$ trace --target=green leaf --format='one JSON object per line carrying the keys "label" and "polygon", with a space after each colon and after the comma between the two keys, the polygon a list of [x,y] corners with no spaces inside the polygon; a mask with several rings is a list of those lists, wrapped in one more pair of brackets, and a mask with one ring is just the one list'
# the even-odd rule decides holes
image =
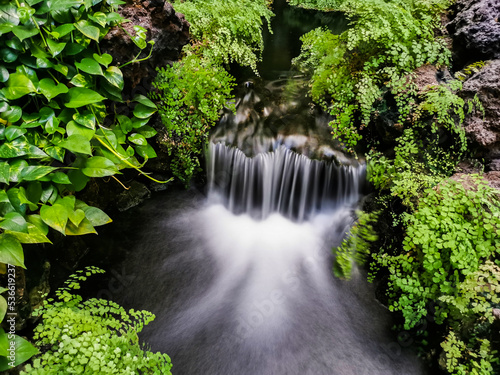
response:
{"label": "green leaf", "polygon": [[90,143],[88,139],[81,135],[72,135],[59,143],[58,146],[62,147],[72,152],[77,153],[81,153],[89,155],[93,154],[92,153]]}
{"label": "green leaf", "polygon": [[147,107],[149,107],[153,109],[157,109],[157,106],[149,99],[143,95],[137,94],[139,95],[134,96],[133,100],[138,102],[138,103],[142,104]]}
{"label": "green leaf", "polygon": [[95,125],[96,121],[94,114],[90,111],[86,111],[82,113],[76,113],[73,115],[73,119],[79,124],[90,129],[95,129]]}
{"label": "green leaf", "polygon": [[111,222],[112,222],[112,220],[106,213],[99,209],[95,207],[89,206],[83,208],[86,217],[90,222],[93,226],[99,226],[107,224]]}
{"label": "green leaf", "polygon": [[135,144],[142,146],[144,146],[148,144],[146,139],[143,135],[136,133],[132,133],[128,138],[129,141]]}
{"label": "green leaf", "polygon": [[23,111],[22,111],[21,107],[17,106],[10,106],[9,109],[4,112],[0,115],[2,119],[6,120],[9,123],[14,123],[18,121],[22,116]]}
{"label": "green leaf", "polygon": [[78,87],[74,87],[69,90],[68,94],[69,101],[65,105],[66,107],[71,108],[77,108],[93,103],[99,102],[104,100],[105,98],[96,92],[92,90],[86,88]]}
{"label": "green leaf", "polygon": [[51,146],[53,145],[46,147],[45,146],[44,150],[49,156],[61,162],[64,162],[65,152],[66,152],[65,149],[57,146]]}
{"label": "green leaf", "polygon": [[70,121],[67,125],[67,135],[70,136],[75,135],[79,135],[85,137],[89,142],[93,137],[96,132],[92,129],[86,128],[88,127],[81,126],[74,121]]}
{"label": "green leaf", "polygon": [[6,83],[6,87],[2,89],[2,91],[8,100],[14,100],[20,98],[25,95],[37,91],[32,81],[25,74],[17,73],[12,73]]}
{"label": "green leaf", "polygon": [[103,75],[103,72],[99,63],[93,59],[88,58],[84,58],[79,62],[75,62],[75,66],[82,71],[89,74],[96,75]]}
{"label": "green leaf", "polygon": [[78,235],[93,234],[97,234],[96,230],[95,229],[87,218],[84,218],[79,224],[78,226],[77,226],[71,222],[68,222],[68,224],[66,228],[66,235],[76,236]]}
{"label": "green leaf", "polygon": [[50,175],[51,179],[54,183],[63,184],[71,184],[71,182],[68,176],[68,175],[63,172],[56,172]]}
{"label": "green leaf", "polygon": [[89,14],[89,19],[90,19],[98,24],[103,27],[105,27],[107,24],[107,17],[105,13],[99,12],[95,12],[91,17]]}
{"label": "green leaf", "polygon": [[99,28],[91,25],[87,20],[81,20],[74,24],[77,29],[84,35],[91,39],[96,40],[94,41],[99,42],[99,38],[100,32]]}
{"label": "green leaf", "polygon": [[[0,322],[2,322],[3,321],[6,314],[7,310],[8,307],[7,302],[3,296],[0,296]],[[0,351],[0,355],[3,355],[2,351]],[[1,288],[4,289],[6,288]]]}
{"label": "green leaf", "polygon": [[50,12],[53,12],[63,10],[68,10],[69,8],[76,7],[83,5],[83,0],[48,0],[47,3],[48,8]]}
{"label": "green leaf", "polygon": [[16,334],[14,339],[15,343],[15,357],[14,366],[17,366],[25,362],[35,355],[39,352],[31,343]]}
{"label": "green leaf", "polygon": [[6,214],[3,219],[0,223],[0,227],[1,229],[14,231],[28,233],[28,228],[27,223],[23,215],[22,215],[17,212],[11,212]]}
{"label": "green leaf", "polygon": [[82,45],[77,43],[68,43],[65,49],[65,55],[71,56],[76,55],[83,51],[85,48],[86,47]]}
{"label": "green leaf", "polygon": [[70,83],[76,87],[91,88],[94,86],[92,80],[81,74],[77,74],[71,79]]}
{"label": "green leaf", "polygon": [[4,66],[0,65],[0,82],[4,83],[5,82],[7,81],[9,77],[9,73],[7,69]]}
{"label": "green leaf", "polygon": [[154,149],[151,145],[148,144],[144,146],[135,146],[135,149],[139,155],[145,159],[148,159],[157,157],[157,155]]}
{"label": "green leaf", "polygon": [[93,57],[99,64],[100,64],[106,67],[107,69],[108,65],[112,62],[112,56],[106,53],[99,55],[95,53],[94,52]]}
{"label": "green leaf", "polygon": [[7,63],[11,63],[17,60],[19,53],[19,52],[10,48],[0,48],[0,57],[3,61]]}
{"label": "green leaf", "polygon": [[0,234],[0,263],[9,264],[26,268],[24,264],[24,255],[23,251],[22,246],[16,238],[8,234]]}
{"label": "green leaf", "polygon": [[6,162],[0,162],[0,183],[3,183],[8,184],[10,180],[10,167],[8,163]]}
{"label": "green leaf", "polygon": [[50,32],[53,37],[57,39],[61,38],[68,34],[75,29],[75,26],[72,24],[64,24],[57,27],[57,28]]}
{"label": "green leaf", "polygon": [[120,126],[121,129],[124,134],[128,134],[133,128],[132,121],[126,116],[122,115],[118,115],[117,118],[119,122]]}
{"label": "green leaf", "polygon": [[110,160],[104,157],[99,156],[95,156],[86,160],[84,168],[82,168],[82,172],[89,177],[98,177],[111,176],[119,172],[115,164]]}
{"label": "green leaf", "polygon": [[144,105],[140,103],[135,106],[133,113],[135,116],[141,119],[145,119],[150,117],[150,116],[156,112],[156,109],[154,109],[148,106]]}
{"label": "green leaf", "polygon": [[22,41],[25,39],[31,38],[39,33],[39,31],[36,27],[16,26],[11,31]]}
{"label": "green leaf", "polygon": [[45,78],[40,81],[39,86],[40,90],[42,93],[49,101],[60,94],[68,93],[68,89],[66,85],[60,83],[56,85],[53,79],[49,78]]}
{"label": "green leaf", "polygon": [[27,131],[28,130],[15,126],[8,126],[4,134],[7,141],[13,141],[13,140],[18,138],[25,134]]}
{"label": "green leaf", "polygon": [[45,235],[47,235],[49,230],[48,231],[48,226],[44,223],[40,216],[41,215],[28,215],[26,218],[28,222],[36,226],[41,233]]}
{"label": "green leaf", "polygon": [[55,204],[51,206],[47,205],[43,205],[40,210],[40,215],[44,223],[63,234],[65,233],[66,226],[69,218],[68,211],[66,207],[60,204]]}
{"label": "green leaf", "polygon": [[149,126],[144,126],[140,128],[139,128],[138,132],[146,138],[149,138],[155,136],[157,133],[157,131],[151,127]]}
{"label": "green leaf", "polygon": [[69,213],[69,220],[76,226],[78,226],[85,217],[85,213],[83,210],[79,209],[76,210]]}
{"label": "green leaf", "polygon": [[21,173],[20,178],[25,181],[32,181],[37,180],[59,168],[48,166],[28,166],[23,169]]}
{"label": "green leaf", "polygon": [[46,233],[44,234],[41,229],[40,229],[35,225],[29,222],[28,227],[28,233],[17,232],[8,230],[4,233],[11,235],[17,239],[20,243],[25,244],[48,243],[53,243],[46,237]]}
{"label": "green leaf", "polygon": [[67,43],[58,43],[53,40],[49,38],[47,38],[47,43],[51,52],[53,58],[59,55],[64,49],[65,48]]}
{"label": "green leaf", "polygon": [[90,178],[84,175],[81,170],[72,170],[68,172],[68,176],[72,184],[72,188],[77,192],[83,190],[90,179]]}
{"label": "green leaf", "polygon": [[123,91],[124,84],[123,75],[120,69],[114,66],[111,66],[104,72],[104,76],[109,83],[118,88]]}
{"label": "green leaf", "polygon": [[14,158],[18,157],[23,156],[29,153],[30,149],[30,145],[26,142],[17,138],[13,142],[9,143],[5,143],[0,146],[0,158]]}
{"label": "green leaf", "polygon": [[20,159],[18,160],[12,161],[10,164],[10,172],[9,170],[10,176],[10,180],[13,182],[19,182],[20,180],[20,175],[23,169],[28,166],[28,164],[26,160]]}

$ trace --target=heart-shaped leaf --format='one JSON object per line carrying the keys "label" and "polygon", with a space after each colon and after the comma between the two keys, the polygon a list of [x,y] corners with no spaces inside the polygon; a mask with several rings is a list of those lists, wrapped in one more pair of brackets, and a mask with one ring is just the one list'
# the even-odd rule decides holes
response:
{"label": "heart-shaped leaf", "polygon": [[104,76],[109,83],[123,91],[124,84],[123,75],[120,69],[114,66],[110,66],[112,67],[107,68],[105,72],[104,71]]}
{"label": "heart-shaped leaf", "polygon": [[0,234],[0,263],[9,264],[26,268],[24,264],[24,256],[22,247],[18,240],[14,237],[8,234]]}
{"label": "heart-shaped leaf", "polygon": [[82,113],[76,113],[73,115],[73,119],[79,124],[90,129],[95,129],[95,124],[96,120],[94,114],[90,111],[85,111]]}
{"label": "heart-shaped leaf", "polygon": [[105,98],[96,92],[92,90],[86,88],[80,87],[74,87],[69,90],[68,95],[69,101],[64,105],[69,108],[78,108],[90,104],[99,102],[105,100]]}
{"label": "heart-shaped leaf", "polygon": [[103,72],[99,63],[93,59],[88,58],[84,58],[79,62],[75,62],[75,66],[82,71],[89,74],[96,75],[103,75]]}
{"label": "heart-shaped leaf", "polygon": [[52,57],[56,57],[58,55],[63,51],[66,46],[67,43],[58,43],[53,40],[54,39],[47,38],[47,43],[49,47]]}
{"label": "heart-shaped leaf", "polygon": [[6,214],[3,219],[0,223],[0,227],[1,229],[14,231],[28,233],[28,228],[27,223],[25,219],[22,215],[17,212],[11,212]]}
{"label": "heart-shaped leaf", "polygon": [[112,56],[106,53],[99,55],[95,53],[94,52],[93,57],[93,58],[99,63],[107,68],[108,66],[112,61]]}
{"label": "heart-shaped leaf", "polygon": [[88,139],[81,135],[72,135],[59,143],[58,146],[62,147],[76,153],[81,153],[89,155],[92,155],[90,143]]}
{"label": "heart-shaped leaf", "polygon": [[115,164],[110,160],[104,157],[99,156],[95,156],[86,160],[84,168],[82,168],[82,172],[89,177],[98,177],[111,176],[119,172]]}
{"label": "heart-shaped leaf", "polygon": [[95,40],[97,43],[99,40],[100,31],[98,27],[94,26],[93,26],[86,20],[81,20],[74,24],[77,29],[84,35],[91,39]]}
{"label": "heart-shaped leaf", "polygon": [[66,129],[67,131],[67,136],[78,135],[82,136],[86,139],[90,141],[93,137],[95,133],[95,130],[82,126],[78,124],[74,121],[70,121],[67,125]]}
{"label": "heart-shaped leaf", "polygon": [[69,219],[74,225],[78,227],[79,226],[81,222],[85,217],[86,216],[84,211],[80,209],[78,209],[69,213]]}
{"label": "heart-shaped leaf", "polygon": [[65,235],[65,229],[69,218],[68,211],[66,207],[60,204],[55,204],[51,206],[47,205],[43,205],[40,210],[40,215],[44,223]]}
{"label": "heart-shaped leaf", "polygon": [[67,86],[63,84],[60,83],[56,85],[53,79],[49,78],[45,78],[40,81],[39,86],[40,90],[45,97],[50,101],[53,98],[60,94],[66,93],[69,91]]}
{"label": "heart-shaped leaf", "polygon": [[7,82],[6,83],[6,87],[2,89],[2,91],[8,100],[14,100],[20,98],[25,95],[36,91],[36,87],[26,74],[16,73],[11,74]]}
{"label": "heart-shaped leaf", "polygon": [[83,212],[84,211],[87,218],[91,223],[94,226],[99,226],[107,224],[113,221],[112,220],[105,212],[104,212],[98,208],[90,206],[88,206],[83,208]]}

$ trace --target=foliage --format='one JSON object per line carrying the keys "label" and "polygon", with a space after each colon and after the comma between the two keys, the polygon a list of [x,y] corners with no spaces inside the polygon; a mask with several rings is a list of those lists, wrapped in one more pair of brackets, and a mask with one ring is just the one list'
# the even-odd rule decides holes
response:
{"label": "foliage", "polygon": [[80,282],[86,280],[89,275],[105,272],[95,267],[88,267],[83,271],[78,271],[66,281],[66,286],[56,291],[56,299],[48,299],[46,304],[35,312],[44,320],[35,328],[34,337],[36,343],[44,353],[34,359],[32,364],[27,365],[21,374],[52,374],[56,373],[101,374],[171,374],[170,358],[165,354],[144,351],[139,344],[138,333],[156,317],[147,311],[128,311],[114,302],[94,298],[86,301],[71,292],[80,288]]}
{"label": "foliage", "polygon": [[293,6],[297,6],[310,9],[315,9],[325,11],[330,11],[338,9],[342,3],[342,0],[286,0]]}
{"label": "foliage", "polygon": [[269,24],[273,14],[268,7],[270,2],[266,0],[190,0],[183,2],[174,2],[176,11],[183,13],[191,24],[190,33],[197,42],[206,46],[204,54],[207,59],[216,64],[227,64],[235,62],[243,66],[249,66],[257,73],[256,65],[260,58],[263,49],[262,28],[264,19]]}
{"label": "foliage", "polygon": [[377,222],[378,216],[376,212],[367,213],[365,212],[358,212],[358,220],[351,229],[349,236],[343,240],[341,245],[333,250],[336,256],[333,270],[335,275],[342,278],[349,279],[351,275],[352,265],[353,260],[359,265],[363,265],[370,254],[370,247],[372,243],[378,239],[378,237],[374,230],[372,225]]}
{"label": "foliage", "polygon": [[190,54],[181,61],[174,63],[172,67],[160,68],[153,86],[158,90],[151,96],[158,101],[160,114],[167,131],[167,139],[163,141],[167,147],[169,154],[174,156],[171,165],[174,175],[187,184],[195,172],[200,166],[199,156],[202,152],[208,136],[208,130],[218,121],[220,112],[230,97],[234,79],[221,66],[195,54]]}
{"label": "foliage", "polygon": [[[108,223],[111,219],[100,210],[75,199],[74,193],[83,189],[91,178],[113,176],[124,168],[140,168],[147,159],[157,156],[146,140],[156,132],[146,124],[157,108],[148,98],[137,96],[131,116],[109,112],[106,103],[123,102],[121,94],[124,84],[122,72],[118,66],[112,65],[112,56],[100,53],[99,43],[111,27],[126,21],[114,11],[122,1],[82,0],[48,1],[29,0],[27,2],[5,1],[0,5],[0,103],[1,110],[0,124],[0,262],[25,267],[21,243],[50,243],[47,236],[49,227],[65,235],[77,235],[96,233],[94,227]],[[145,47],[145,34],[140,34],[135,43]]]}
{"label": "foliage", "polygon": [[411,82],[412,78],[409,74],[417,68],[426,64],[446,65],[449,61],[450,53],[441,39],[437,38],[434,31],[439,25],[439,13],[450,4],[447,0],[430,2],[422,0],[418,1],[399,0],[387,2],[379,0],[357,1],[346,0],[339,5],[332,3],[337,9],[346,13],[351,22],[351,27],[340,35],[333,35],[328,30],[316,29],[302,37],[303,45],[301,55],[293,61],[301,71],[312,73],[311,94],[314,100],[322,104],[335,118],[330,124],[333,128],[334,136],[343,140],[349,150],[353,149],[361,138],[359,131],[369,124],[372,117],[376,112],[376,104],[382,102],[385,92],[389,89],[393,95],[401,99],[397,109],[402,109],[412,103]]}

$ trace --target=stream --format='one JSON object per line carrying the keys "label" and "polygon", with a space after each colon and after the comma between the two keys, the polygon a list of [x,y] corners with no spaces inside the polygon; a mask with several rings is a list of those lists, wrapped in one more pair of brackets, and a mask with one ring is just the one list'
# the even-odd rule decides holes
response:
{"label": "stream", "polygon": [[115,281],[99,296],[113,299],[129,308],[150,310],[157,319],[143,330],[141,337],[153,350],[167,352],[172,359],[174,375],[331,375],[409,375],[426,373],[421,362],[413,352],[398,343],[390,314],[375,298],[374,287],[366,282],[366,274],[355,267],[350,282],[335,278],[332,273],[332,247],[339,245],[354,221],[354,212],[366,191],[366,170],[364,162],[344,154],[339,144],[330,139],[327,116],[312,108],[304,93],[307,83],[296,77],[292,86],[283,76],[288,74],[290,59],[298,54],[298,37],[311,28],[322,25],[340,30],[346,27],[343,17],[310,12],[299,12],[278,1],[272,36],[267,33],[262,78],[243,79],[236,97],[237,113],[226,113],[212,135],[207,151],[207,186],[202,189],[192,188],[186,191],[172,190],[155,194],[152,199],[126,213],[99,236],[100,246],[123,251],[124,257],[114,268]]}

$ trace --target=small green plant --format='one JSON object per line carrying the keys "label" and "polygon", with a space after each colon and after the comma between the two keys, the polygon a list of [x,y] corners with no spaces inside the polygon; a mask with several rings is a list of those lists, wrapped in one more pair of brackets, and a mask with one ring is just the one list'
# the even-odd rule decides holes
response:
{"label": "small green plant", "polygon": [[187,56],[180,62],[174,63],[172,67],[160,68],[153,84],[157,91],[152,94],[152,98],[157,99],[162,121],[167,130],[167,139],[162,140],[172,158],[171,166],[174,175],[186,184],[188,184],[193,174],[201,169],[199,158],[208,137],[208,131],[218,121],[221,111],[231,97],[234,78],[219,65],[213,63],[208,59],[193,53]]}
{"label": "small green plant", "polygon": [[147,311],[126,310],[114,302],[95,298],[84,301],[80,296],[73,294],[73,291],[80,288],[80,283],[93,274],[105,272],[95,267],[88,267],[84,270],[77,272],[69,278],[64,287],[57,290],[55,299],[49,299],[36,313],[43,321],[35,328],[34,338],[42,353],[34,358],[31,364],[27,364],[22,374],[60,374],[64,373],[87,374],[171,374],[171,359],[165,354],[155,353],[142,349],[137,334],[156,317]]}

